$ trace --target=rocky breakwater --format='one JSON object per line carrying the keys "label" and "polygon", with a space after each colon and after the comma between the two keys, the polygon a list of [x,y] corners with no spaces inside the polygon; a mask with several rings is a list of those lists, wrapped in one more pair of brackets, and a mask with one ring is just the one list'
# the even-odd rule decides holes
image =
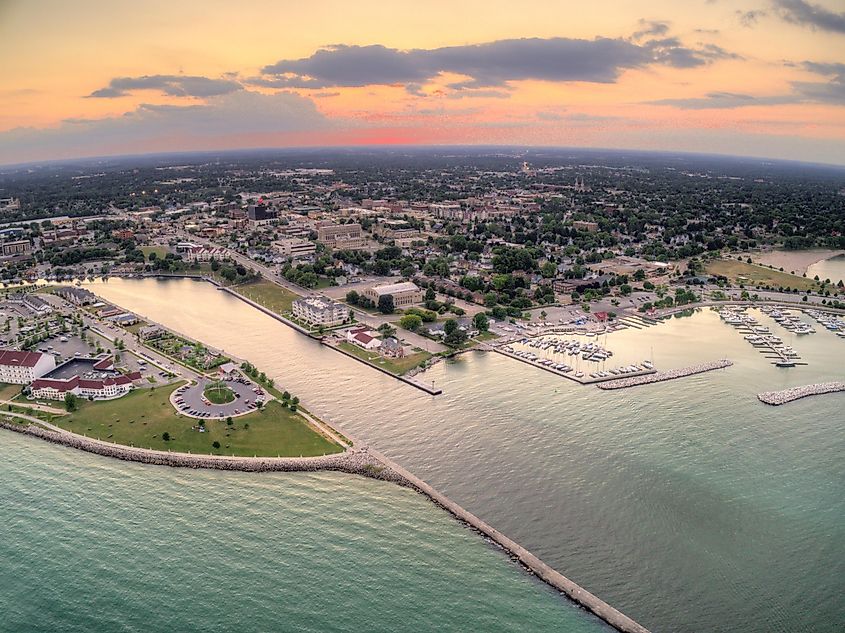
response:
{"label": "rocky breakwater", "polygon": [[0,419],[0,428],[36,437],[53,443],[104,456],[139,463],[185,468],[257,472],[335,471],[362,475],[403,484],[406,482],[377,458],[370,455],[366,447],[348,449],[342,453],[313,457],[236,457],[169,452],[119,445],[60,430],[47,429],[22,419],[20,423]]}
{"label": "rocky breakwater", "polygon": [[782,405],[792,401],[811,396],[845,391],[845,382],[826,382],[791,388],[779,391],[765,392],[758,394],[758,399],[763,403],[775,406]]}
{"label": "rocky breakwater", "polygon": [[728,367],[733,364],[731,360],[723,359],[684,368],[659,372],[653,374],[607,381],[597,385],[599,389],[608,390],[618,389],[671,380]]}

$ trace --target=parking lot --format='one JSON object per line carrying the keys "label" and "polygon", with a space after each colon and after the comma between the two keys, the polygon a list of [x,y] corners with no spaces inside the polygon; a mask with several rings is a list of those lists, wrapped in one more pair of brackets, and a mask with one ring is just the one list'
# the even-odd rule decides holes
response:
{"label": "parking lot", "polygon": [[214,404],[205,399],[204,392],[207,387],[216,381],[202,379],[196,383],[181,387],[172,393],[171,400],[174,407],[181,413],[189,417],[211,419],[223,419],[229,417],[235,417],[252,412],[257,408],[256,401],[264,402],[266,398],[264,391],[253,382],[241,377],[223,381],[225,385],[235,394],[235,399],[231,402],[224,404]]}

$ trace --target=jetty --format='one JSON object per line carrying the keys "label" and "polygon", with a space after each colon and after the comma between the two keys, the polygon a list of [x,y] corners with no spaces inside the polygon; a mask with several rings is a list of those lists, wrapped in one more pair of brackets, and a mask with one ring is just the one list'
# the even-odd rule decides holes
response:
{"label": "jetty", "polygon": [[827,382],[813,384],[776,391],[759,393],[757,397],[762,402],[774,406],[779,406],[800,399],[811,396],[845,391],[845,382]]}
{"label": "jetty", "polygon": [[654,383],[671,380],[724,368],[728,367],[732,365],[732,361],[725,359],[724,359],[679,369],[657,372],[650,375],[642,376],[638,376],[606,381],[597,385],[598,389],[609,390],[618,389]]}

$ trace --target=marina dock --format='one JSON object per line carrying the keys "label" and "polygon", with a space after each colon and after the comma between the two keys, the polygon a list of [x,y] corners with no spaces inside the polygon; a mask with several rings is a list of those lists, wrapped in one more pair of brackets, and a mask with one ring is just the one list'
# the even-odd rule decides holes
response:
{"label": "marina dock", "polygon": [[[620,379],[620,375],[616,374],[609,374],[606,376],[598,376],[594,377],[587,374],[579,377],[572,371],[563,371],[553,366],[541,364],[539,361],[544,359],[532,359],[521,356],[509,350],[504,346],[499,346],[491,348],[496,352],[505,356],[580,384],[585,385]],[[626,376],[646,376],[656,373],[655,369],[644,369],[626,374]]]}

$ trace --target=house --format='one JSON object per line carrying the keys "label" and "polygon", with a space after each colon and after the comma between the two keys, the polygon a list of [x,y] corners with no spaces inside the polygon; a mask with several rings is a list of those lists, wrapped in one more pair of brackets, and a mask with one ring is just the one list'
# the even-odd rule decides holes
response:
{"label": "house", "polygon": [[405,356],[404,346],[402,344],[396,337],[389,337],[384,339],[379,347],[379,352],[385,356],[395,358],[401,358]]}
{"label": "house", "polygon": [[376,349],[381,345],[381,341],[376,337],[374,332],[371,332],[366,325],[361,325],[347,331],[346,337],[348,342],[352,343],[364,349]]}
{"label": "house", "polygon": [[31,394],[36,398],[63,400],[68,392],[80,397],[98,400],[113,399],[123,396],[134,388],[136,383],[142,379],[140,372],[122,373],[114,369],[114,359],[110,356],[94,358],[74,358],[56,367],[51,371],[32,381],[30,386]]}
{"label": "house", "polygon": [[297,299],[292,302],[292,312],[295,317],[313,326],[319,326],[330,327],[344,323],[349,317],[349,309],[344,305],[333,301],[320,295],[311,295]]}
{"label": "house", "polygon": [[0,350],[0,382],[12,384],[27,384],[56,368],[54,355],[44,353],[13,350]]}
{"label": "house", "polygon": [[131,313],[123,313],[112,317],[111,316],[108,320],[122,327],[127,327],[136,324],[139,320],[137,316]]}
{"label": "house", "polygon": [[145,326],[141,328],[138,333],[140,339],[144,341],[155,339],[163,336],[164,332],[160,327],[152,325],[153,326]]}

